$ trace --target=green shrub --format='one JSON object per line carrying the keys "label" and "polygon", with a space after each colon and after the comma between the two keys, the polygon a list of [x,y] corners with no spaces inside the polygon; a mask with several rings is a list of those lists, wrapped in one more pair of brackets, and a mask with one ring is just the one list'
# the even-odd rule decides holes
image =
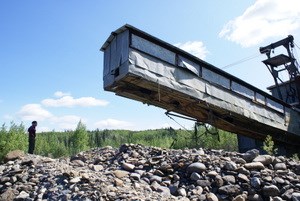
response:
{"label": "green shrub", "polygon": [[278,149],[274,147],[274,142],[272,138],[272,136],[268,135],[267,135],[263,143],[263,150],[267,152],[267,154],[272,155],[278,154],[277,153]]}

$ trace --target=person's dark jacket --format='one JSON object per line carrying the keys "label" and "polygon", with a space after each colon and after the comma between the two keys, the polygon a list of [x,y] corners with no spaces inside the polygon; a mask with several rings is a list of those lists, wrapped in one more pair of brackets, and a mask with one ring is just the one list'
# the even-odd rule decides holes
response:
{"label": "person's dark jacket", "polygon": [[35,138],[36,134],[36,131],[35,126],[31,126],[28,128],[29,136],[30,137]]}

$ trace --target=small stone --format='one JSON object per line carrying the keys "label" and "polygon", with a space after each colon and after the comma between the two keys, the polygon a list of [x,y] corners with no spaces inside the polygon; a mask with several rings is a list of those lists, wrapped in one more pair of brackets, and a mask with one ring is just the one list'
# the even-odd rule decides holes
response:
{"label": "small stone", "polygon": [[294,193],[294,189],[289,189],[285,191],[281,196],[283,199],[287,200],[291,200],[292,198],[292,194]]}
{"label": "small stone", "polygon": [[25,199],[29,197],[29,194],[27,192],[23,191],[19,192],[21,193],[15,198],[18,199]]}
{"label": "small stone", "polygon": [[123,163],[122,166],[122,168],[128,171],[133,171],[135,167],[135,165],[127,163]]}
{"label": "small stone", "polygon": [[158,182],[155,181],[151,183],[151,189],[156,191],[160,186]]}
{"label": "small stone", "polygon": [[273,157],[269,155],[261,155],[257,156],[254,160],[253,158],[253,162],[260,162],[264,165],[268,165],[272,163],[273,161]]}
{"label": "small stone", "polygon": [[279,177],[275,177],[274,180],[276,183],[280,184],[284,184],[285,183],[284,179],[283,179]]}
{"label": "small stone", "polygon": [[263,194],[266,196],[275,196],[279,195],[280,192],[277,186],[273,185],[269,185],[271,186],[264,186],[262,190]]}
{"label": "small stone", "polygon": [[233,171],[237,169],[236,163],[235,163],[232,161],[227,161],[224,166],[225,169],[228,170]]}
{"label": "small stone", "polygon": [[240,181],[247,182],[248,184],[249,180],[248,177],[246,175],[240,173],[238,174],[238,178]]}
{"label": "small stone", "polygon": [[220,175],[217,175],[215,178],[214,182],[215,186],[219,187],[223,186],[224,182],[224,181]]}
{"label": "small stone", "polygon": [[10,177],[1,177],[0,179],[0,183],[4,184],[5,183],[10,181],[11,180]]}
{"label": "small stone", "polygon": [[85,164],[83,161],[79,160],[73,160],[72,163],[74,166],[82,167],[86,165]]}
{"label": "small stone", "polygon": [[242,194],[244,195],[239,195],[235,197],[234,197],[232,201],[246,201],[246,195]]}
{"label": "small stone", "polygon": [[230,184],[235,184],[236,181],[234,176],[232,175],[226,175],[222,177],[223,181],[224,181]]}
{"label": "small stone", "polygon": [[69,182],[69,183],[73,184],[77,183],[81,181],[81,177],[74,177],[76,178],[72,178]]}
{"label": "small stone", "polygon": [[249,169],[252,170],[261,170],[265,168],[263,164],[260,162],[252,162],[250,163],[246,163],[244,166],[245,168],[249,170]]}
{"label": "small stone", "polygon": [[155,170],[154,173],[154,174],[162,177],[163,175],[164,177],[164,173],[163,172],[159,170]]}
{"label": "small stone", "polygon": [[129,172],[122,170],[116,170],[112,172],[114,173],[113,174],[118,178],[122,178],[128,175],[129,173]]}
{"label": "small stone", "polygon": [[118,186],[123,186],[124,182],[120,179],[119,178],[115,178],[114,181],[115,185]]}
{"label": "small stone", "polygon": [[20,193],[16,190],[11,188],[8,188],[6,191],[0,194],[0,200],[3,201],[11,201],[15,199],[17,194]]}
{"label": "small stone", "polygon": [[283,199],[277,196],[275,197],[273,197],[273,201],[283,201]]}
{"label": "small stone", "polygon": [[102,165],[93,165],[93,170],[97,172],[102,171],[104,169]]}
{"label": "small stone", "polygon": [[137,173],[131,173],[130,175],[130,179],[131,178],[135,180],[140,180],[141,175]]}
{"label": "small stone", "polygon": [[250,182],[251,186],[255,188],[256,189],[260,188],[261,183],[260,179],[256,177],[252,177],[250,180]]}
{"label": "small stone", "polygon": [[206,170],[206,167],[203,163],[198,162],[190,164],[187,168],[187,172],[190,173],[196,172],[199,173],[204,172],[202,171]]}
{"label": "small stone", "polygon": [[259,150],[255,149],[251,149],[253,150],[248,150],[247,152],[242,155],[242,158],[247,162],[253,162],[251,161],[259,155]]}
{"label": "small stone", "polygon": [[197,180],[197,185],[202,187],[206,187],[211,185],[211,182],[207,180]]}
{"label": "small stone", "polygon": [[214,193],[210,192],[211,193],[207,193],[206,196],[207,201],[218,201],[219,199],[218,198]]}
{"label": "small stone", "polygon": [[292,201],[300,201],[300,192],[296,192],[292,194]]}
{"label": "small stone", "polygon": [[151,183],[152,182],[155,181],[159,183],[162,182],[162,177],[156,175],[152,175],[150,178]]}
{"label": "small stone", "polygon": [[213,176],[214,177],[218,175],[219,174],[215,171],[211,171],[206,174],[209,176]]}
{"label": "small stone", "polygon": [[286,170],[287,168],[285,163],[277,163],[276,165],[275,163],[274,169],[277,170]]}
{"label": "small stone", "polygon": [[18,159],[20,159],[25,156],[25,155],[24,151],[20,150],[16,150],[8,152],[4,158],[4,162],[12,161]]}
{"label": "small stone", "polygon": [[248,198],[249,201],[264,201],[260,195],[258,194],[252,194],[254,195],[249,195]]}
{"label": "small stone", "polygon": [[157,188],[157,192],[159,192],[163,195],[161,196],[167,196],[167,197],[171,195],[170,190],[168,187],[160,186]]}
{"label": "small stone", "polygon": [[201,179],[201,177],[198,173],[194,172],[193,172],[190,177],[192,180],[196,181],[200,179]]}
{"label": "small stone", "polygon": [[228,195],[229,194],[231,195],[240,193],[240,186],[238,185],[227,185],[223,186],[218,189],[219,193]]}
{"label": "small stone", "polygon": [[177,191],[179,196],[181,196],[186,197],[187,195],[186,190],[183,188],[179,188]]}
{"label": "small stone", "polygon": [[192,194],[195,195],[201,195],[203,191],[203,188],[200,186],[195,187],[197,188],[192,189]]}

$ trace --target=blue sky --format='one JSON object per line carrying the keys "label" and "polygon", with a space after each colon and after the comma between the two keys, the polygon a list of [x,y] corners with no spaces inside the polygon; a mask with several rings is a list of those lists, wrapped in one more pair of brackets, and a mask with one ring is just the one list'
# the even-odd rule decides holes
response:
{"label": "blue sky", "polygon": [[[0,88],[0,123],[9,125],[11,121],[24,124],[29,126],[32,120],[38,120],[38,131],[75,129],[79,119],[83,121],[89,129],[130,129],[135,130],[159,128],[168,126],[179,127],[176,123],[164,115],[164,110],[135,101],[116,96],[112,93],[103,91],[102,75],[103,65],[103,53],[98,51],[112,31],[127,23],[140,29],[169,43],[176,45],[214,65],[221,68],[247,57],[255,55],[254,59],[225,68],[224,70],[263,90],[274,82],[267,69],[261,62],[266,57],[259,54],[258,48],[281,39],[290,34],[294,35],[296,44],[300,45],[300,0],[294,0],[233,0],[219,1],[215,0],[207,1],[191,0],[187,1],[171,0],[158,1],[160,0],[144,1],[131,0],[125,1],[117,0],[113,1],[95,0],[86,1],[72,0],[34,1],[0,0],[0,67],[1,71]],[[192,128],[193,122],[177,120],[187,128]]]}

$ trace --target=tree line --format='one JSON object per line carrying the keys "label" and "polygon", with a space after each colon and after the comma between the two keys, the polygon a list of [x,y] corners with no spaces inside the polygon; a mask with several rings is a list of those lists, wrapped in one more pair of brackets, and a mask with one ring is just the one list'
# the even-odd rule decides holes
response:
{"label": "tree line", "polygon": [[[223,149],[229,151],[238,151],[237,135],[227,132],[219,130],[217,133],[215,127],[199,126],[195,126],[195,128],[190,130],[176,129],[170,128],[138,131],[122,130],[101,130],[97,129],[92,131],[87,130],[86,126],[80,121],[75,130],[60,132],[53,131],[47,132],[37,133],[36,141],[35,154],[52,157],[55,158],[74,155],[82,151],[85,151],[91,148],[107,146],[118,147],[125,143],[143,144],[143,145],[177,149],[190,148],[196,148]],[[23,124],[17,124],[13,122],[7,127],[4,123],[0,130],[0,162],[9,151],[17,149],[23,150],[27,153],[28,145],[28,134]]]}

